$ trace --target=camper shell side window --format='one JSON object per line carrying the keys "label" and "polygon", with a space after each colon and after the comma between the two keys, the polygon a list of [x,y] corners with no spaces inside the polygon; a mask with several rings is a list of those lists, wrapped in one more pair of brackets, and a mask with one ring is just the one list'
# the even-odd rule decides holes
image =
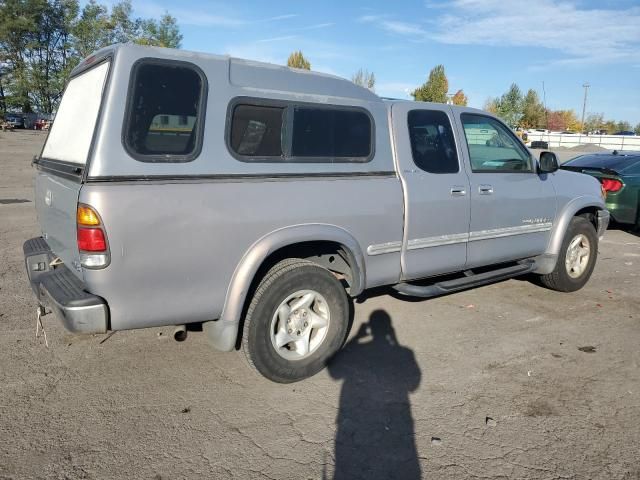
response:
{"label": "camper shell side window", "polygon": [[230,102],[227,115],[226,138],[228,148],[231,154],[239,161],[253,163],[366,163],[371,161],[374,155],[375,136],[374,121],[370,113],[365,108],[350,106],[316,104],[299,102],[241,97],[237,97]]}
{"label": "camper shell side window", "polygon": [[196,159],[202,148],[208,82],[203,71],[194,64],[188,62],[150,58],[142,58],[132,66],[122,137],[125,148],[132,157],[141,162],[188,162]]}

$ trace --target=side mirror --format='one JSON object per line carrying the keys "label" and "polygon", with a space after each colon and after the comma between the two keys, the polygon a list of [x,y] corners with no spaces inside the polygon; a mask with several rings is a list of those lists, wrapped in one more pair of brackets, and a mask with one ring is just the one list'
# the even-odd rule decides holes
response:
{"label": "side mirror", "polygon": [[554,152],[544,151],[540,153],[539,169],[539,173],[553,173],[559,169],[558,161]]}

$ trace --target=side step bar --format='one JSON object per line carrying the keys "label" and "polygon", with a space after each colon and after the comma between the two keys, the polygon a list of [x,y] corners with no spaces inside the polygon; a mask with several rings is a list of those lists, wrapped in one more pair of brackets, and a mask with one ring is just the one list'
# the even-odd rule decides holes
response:
{"label": "side step bar", "polygon": [[425,298],[429,298],[471,288],[504,280],[531,272],[537,267],[534,261],[524,261],[515,265],[477,274],[470,272],[465,272],[465,277],[424,286],[402,283],[396,285],[392,287],[400,294],[413,297]]}

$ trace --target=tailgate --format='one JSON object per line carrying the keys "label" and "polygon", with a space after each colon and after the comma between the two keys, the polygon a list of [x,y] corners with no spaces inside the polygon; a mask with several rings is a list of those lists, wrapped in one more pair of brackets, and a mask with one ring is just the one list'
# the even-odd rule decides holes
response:
{"label": "tailgate", "polygon": [[35,200],[38,218],[42,234],[50,248],[67,266],[77,276],[82,280],[77,242],[76,223],[76,212],[81,183],[76,180],[72,180],[44,171],[38,171],[35,183]]}
{"label": "tailgate", "polygon": [[52,252],[62,260],[71,272],[82,280],[82,273],[77,242],[76,214],[83,173],[87,163],[102,100],[110,64],[109,59],[103,59],[72,77],[67,86],[40,158],[36,160],[38,168],[35,184],[35,197],[39,223],[44,237]]}

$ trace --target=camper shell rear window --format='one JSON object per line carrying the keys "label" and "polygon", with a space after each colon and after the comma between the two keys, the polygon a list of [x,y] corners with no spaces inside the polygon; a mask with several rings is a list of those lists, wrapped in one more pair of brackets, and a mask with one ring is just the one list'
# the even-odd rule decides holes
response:
{"label": "camper shell rear window", "polygon": [[137,160],[145,162],[188,162],[194,160],[200,153],[202,146],[207,90],[207,80],[202,70],[192,63],[179,61],[145,58],[135,63],[132,69],[128,95],[127,109],[123,130],[123,142],[130,155]]}

